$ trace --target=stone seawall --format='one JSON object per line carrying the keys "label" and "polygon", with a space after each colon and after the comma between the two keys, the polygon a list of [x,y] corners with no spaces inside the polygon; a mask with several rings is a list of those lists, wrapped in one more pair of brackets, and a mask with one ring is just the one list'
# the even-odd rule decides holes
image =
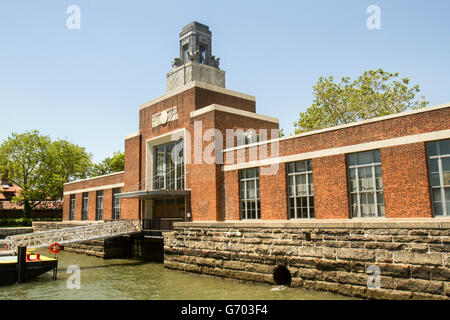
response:
{"label": "stone seawall", "polygon": [[275,284],[274,275],[277,280],[289,278],[291,287],[302,287],[307,289],[331,292],[356,297],[374,299],[450,299],[450,220],[427,219],[422,221],[395,221],[386,219],[375,221],[347,220],[268,222],[205,222],[175,223],[175,231],[164,233],[164,263],[167,268],[256,282]]}

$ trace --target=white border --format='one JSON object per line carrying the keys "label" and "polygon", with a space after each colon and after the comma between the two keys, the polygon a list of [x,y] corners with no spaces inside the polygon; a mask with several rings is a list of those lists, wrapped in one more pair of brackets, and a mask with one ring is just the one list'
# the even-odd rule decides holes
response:
{"label": "white border", "polygon": [[[182,132],[183,136],[184,150],[183,154],[185,158],[184,161],[184,172],[185,176],[184,183],[184,189],[186,189],[186,174],[187,176],[186,167],[186,158],[189,154],[190,157],[190,150],[185,150],[187,149],[186,132],[186,128],[181,128],[183,129],[178,129],[165,134],[147,139],[145,144],[146,150],[145,178],[145,190],[153,190],[153,185],[149,186],[152,188],[149,188],[148,183],[149,183],[148,176],[153,174],[153,147],[157,145],[166,143],[172,141],[171,138],[172,135],[178,135]],[[150,154],[150,159],[148,158]]]}
{"label": "white border", "polygon": [[111,189],[120,187],[124,187],[124,183],[117,183],[119,184],[114,184],[106,185],[95,187],[80,189],[64,192],[63,195],[68,195],[80,193],[93,191],[100,190]]}
{"label": "white border", "polygon": [[276,118],[252,112],[242,110],[235,108],[225,106],[223,105],[213,104],[208,106],[207,106],[197,110],[190,113],[190,118],[193,118],[202,114],[204,114],[213,111],[218,111],[235,114],[238,115],[252,118],[269,122],[278,123],[280,121]]}
{"label": "white border", "polygon": [[117,172],[109,174],[94,177],[78,180],[71,182],[64,183],[64,185],[67,185],[82,182],[91,180],[106,177],[120,174],[124,174],[124,171],[119,171],[121,172]]}
{"label": "white border", "polygon": [[127,140],[134,137],[142,135],[141,134],[140,130],[139,132],[138,130],[137,132],[129,134],[125,136],[125,140]]}
{"label": "white border", "polygon": [[392,119],[431,111],[448,108],[450,107],[450,103],[442,104],[415,110],[412,110],[394,114],[370,119],[351,123],[333,127],[316,130],[311,131],[289,136],[275,139],[267,140],[256,143],[229,148],[222,151],[226,152],[235,150],[269,143],[282,141],[322,133],[342,129],[357,126],[363,125],[380,121]]}
{"label": "white border", "polygon": [[438,131],[389,139],[375,141],[359,144],[326,149],[315,151],[285,156],[241,163],[230,165],[224,165],[222,168],[223,171],[229,171],[254,167],[270,165],[278,163],[283,163],[304,160],[342,154],[358,152],[395,146],[423,142],[446,139],[450,138],[450,129]]}
{"label": "white border", "polygon": [[255,102],[256,98],[253,96],[242,93],[224,88],[201,82],[197,81],[193,81],[180,87],[165,94],[159,97],[149,101],[141,105],[139,109],[140,110],[144,109],[153,105],[159,102],[169,98],[194,87],[197,87],[217,92]]}

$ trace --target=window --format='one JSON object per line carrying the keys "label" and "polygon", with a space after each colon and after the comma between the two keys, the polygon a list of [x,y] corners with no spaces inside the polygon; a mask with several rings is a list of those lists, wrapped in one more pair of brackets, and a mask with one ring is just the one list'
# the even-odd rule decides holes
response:
{"label": "window", "polygon": [[75,220],[75,194],[71,194],[70,197],[70,203],[69,216],[69,220]]}
{"label": "window", "polygon": [[200,55],[200,60],[199,62],[203,64],[206,64],[206,46],[202,44],[201,43],[199,47]]}
{"label": "window", "polygon": [[382,175],[380,155],[380,150],[375,150],[373,151],[362,152],[347,155],[347,160],[350,198],[352,217],[385,217],[385,211]]}
{"label": "window", "polygon": [[189,62],[188,51],[188,44],[184,45],[182,49],[183,51],[183,61],[184,63],[188,63]]}
{"label": "window", "polygon": [[101,190],[96,192],[96,220],[103,220],[103,190]]}
{"label": "window", "polygon": [[82,194],[82,220],[88,220],[88,192],[86,192]]}
{"label": "window", "polygon": [[169,190],[180,190],[184,189],[184,165],[183,144],[183,140],[181,140],[154,147],[154,178],[153,189],[158,190],[166,189]]}
{"label": "window", "polygon": [[112,220],[120,220],[120,216],[121,212],[120,207],[121,203],[120,202],[120,198],[116,197],[117,194],[121,193],[121,192],[120,188],[114,188],[112,192],[113,193],[112,202],[113,200],[112,209]]}
{"label": "window", "polygon": [[307,218],[314,218],[314,206],[313,185],[313,181],[311,160],[304,161],[300,161],[291,163],[288,163],[287,168],[288,181],[289,215],[290,219]]}
{"label": "window", "polygon": [[240,201],[241,219],[260,219],[260,191],[259,172],[259,168],[254,168],[250,169],[246,169],[239,171],[240,179]]}
{"label": "window", "polygon": [[450,139],[446,140],[427,143],[428,166],[429,170],[429,178],[431,190],[432,204],[434,216],[450,216]]}

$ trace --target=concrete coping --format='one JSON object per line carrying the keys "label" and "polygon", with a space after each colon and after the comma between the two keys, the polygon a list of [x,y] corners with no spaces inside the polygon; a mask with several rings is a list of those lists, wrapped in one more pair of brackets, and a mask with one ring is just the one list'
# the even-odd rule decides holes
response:
{"label": "concrete coping", "polygon": [[65,183],[62,185],[67,185],[82,182],[97,179],[106,177],[115,175],[124,174],[124,171],[119,171],[121,172],[116,172],[103,175],[99,176],[92,177],[84,179],[82,179],[70,182]]}
{"label": "concrete coping", "polygon": [[406,218],[402,219],[329,219],[317,220],[309,219],[304,221],[294,220],[252,221],[243,221],[239,220],[227,221],[206,221],[184,222],[174,222],[174,228],[192,227],[213,228],[283,228],[287,229],[294,228],[324,228],[331,229],[335,228],[366,229],[407,229],[411,228],[418,229],[446,229],[450,228],[450,218]]}

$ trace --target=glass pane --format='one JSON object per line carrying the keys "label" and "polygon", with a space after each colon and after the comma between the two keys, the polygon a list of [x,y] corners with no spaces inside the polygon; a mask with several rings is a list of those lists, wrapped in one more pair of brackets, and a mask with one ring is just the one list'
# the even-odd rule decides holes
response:
{"label": "glass pane", "polygon": [[298,161],[300,162],[296,162],[296,172],[302,172],[306,171],[305,163],[306,164],[304,161]]}
{"label": "glass pane", "polygon": [[429,159],[429,172],[439,172],[438,160],[437,158],[435,159]]}
{"label": "glass pane", "polygon": [[383,205],[378,205],[378,216],[380,217],[384,217],[385,215],[385,206]]}
{"label": "glass pane", "polygon": [[433,203],[434,215],[437,216],[442,216],[443,214],[443,206],[441,202],[435,202]]}
{"label": "glass pane", "polygon": [[373,151],[374,157],[374,162],[379,163],[381,163],[380,152],[379,150],[375,150]]}
{"label": "glass pane", "polygon": [[450,139],[442,141],[439,142],[440,151],[440,155],[450,155]]}
{"label": "glass pane", "polygon": [[358,217],[358,203],[357,198],[358,200],[358,196],[357,194],[353,194],[351,197],[352,216],[353,217]]}
{"label": "glass pane", "polygon": [[441,189],[439,188],[437,188],[432,190],[432,198],[434,202],[438,202],[442,201],[441,193]]}
{"label": "glass pane", "polygon": [[445,197],[445,201],[448,202],[450,201],[450,188],[448,187],[446,188],[444,188]]}
{"label": "glass pane", "polygon": [[356,169],[352,168],[354,169],[349,169],[349,184],[350,190],[351,192],[355,192],[357,189],[356,173]]}
{"label": "glass pane", "polygon": [[311,160],[307,160],[306,162],[307,166],[307,171],[312,171],[312,161]]}
{"label": "glass pane", "polygon": [[356,165],[357,163],[356,158],[356,154],[351,154],[347,155],[347,161],[349,166]]}
{"label": "glass pane", "polygon": [[381,192],[377,192],[377,201],[378,205],[383,205],[384,207],[384,194]]}
{"label": "glass pane", "polygon": [[436,187],[434,186],[438,186],[442,185],[440,183],[440,178],[439,173],[431,173],[430,176],[430,182],[431,186]]}
{"label": "glass pane", "polygon": [[442,164],[442,170],[445,172],[450,172],[450,157],[443,157],[445,158],[441,158]]}
{"label": "glass pane", "polygon": [[295,208],[292,208],[291,206],[290,211],[290,217],[291,219],[295,219],[296,218],[295,213]]}
{"label": "glass pane", "polygon": [[382,190],[383,188],[383,181],[381,177],[377,177],[376,180],[376,189],[378,190]]}
{"label": "glass pane", "polygon": [[288,179],[288,194],[289,196],[293,196],[294,194],[294,178],[293,176],[289,176]]}
{"label": "glass pane", "polygon": [[431,143],[427,143],[427,150],[428,156],[432,156],[437,155],[437,142],[429,142]]}
{"label": "glass pane", "polygon": [[372,151],[366,151],[368,152],[363,152],[357,153],[357,163],[358,165],[369,164],[374,162],[374,152]]}
{"label": "glass pane", "polygon": [[450,172],[444,172],[443,175],[443,180],[444,186],[450,186]]}
{"label": "glass pane", "polygon": [[293,173],[295,170],[295,163],[289,163],[288,166],[288,171],[289,173]]}
{"label": "glass pane", "polygon": [[374,186],[373,185],[372,172],[372,168],[370,167],[365,167],[363,168],[358,168],[359,182],[360,191],[362,191],[373,190]]}
{"label": "glass pane", "polygon": [[256,177],[256,169],[254,168],[250,169],[247,169],[247,178],[252,178]]}

